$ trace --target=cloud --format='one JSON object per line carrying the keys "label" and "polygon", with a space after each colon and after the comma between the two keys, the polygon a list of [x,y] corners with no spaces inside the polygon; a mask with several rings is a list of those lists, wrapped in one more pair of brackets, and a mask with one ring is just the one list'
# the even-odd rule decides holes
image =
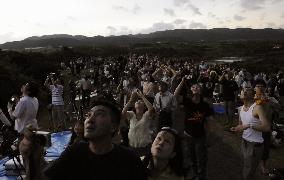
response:
{"label": "cloud", "polygon": [[44,26],[39,22],[37,22],[36,21],[35,26],[42,27]]}
{"label": "cloud", "polygon": [[67,20],[74,21],[76,21],[76,18],[72,16],[67,16]]}
{"label": "cloud", "polygon": [[116,32],[116,35],[126,35],[134,33],[131,31],[133,30],[131,30],[126,26],[121,26],[119,30],[119,31]]}
{"label": "cloud", "polygon": [[180,7],[186,5],[187,3],[191,3],[190,2],[189,0],[174,0],[174,5]]}
{"label": "cloud", "polygon": [[279,3],[283,1],[284,0],[273,0],[272,4],[273,3]]}
{"label": "cloud", "polygon": [[190,9],[193,13],[198,15],[202,15],[199,9],[199,8],[192,4],[190,0],[174,0],[174,6],[179,7],[185,7],[186,9]]}
{"label": "cloud", "polygon": [[271,28],[276,27],[276,24],[272,22],[268,22],[270,23],[267,23],[268,28]]}
{"label": "cloud", "polygon": [[234,19],[238,21],[243,21],[241,20],[247,19],[245,17],[237,15],[236,16],[235,14]]}
{"label": "cloud", "polygon": [[117,30],[116,28],[112,26],[108,26],[107,28],[109,32],[109,35],[115,35]]}
{"label": "cloud", "polygon": [[217,16],[211,12],[209,12],[208,15],[208,17],[215,18]]}
{"label": "cloud", "polygon": [[192,21],[189,26],[190,29],[206,29],[206,26],[203,24],[199,22],[196,22]]}
{"label": "cloud", "polygon": [[129,8],[122,6],[118,6],[116,5],[112,6],[113,9],[119,11],[127,12],[131,12],[131,13],[135,14],[142,9],[141,8],[139,5],[135,4],[134,7],[129,9]]}
{"label": "cloud", "polygon": [[187,20],[181,19],[176,19],[173,23],[177,25],[180,25],[185,23],[186,21],[187,23]]}
{"label": "cloud", "polygon": [[107,30],[109,31],[108,35],[116,35],[114,36],[125,35],[132,34],[132,30],[131,30],[126,26],[122,26],[117,28],[112,26],[107,26]]}
{"label": "cloud", "polygon": [[171,23],[166,23],[162,21],[163,22],[158,22],[153,24],[151,27],[144,29],[141,30],[141,33],[149,33],[157,31],[171,30],[175,28],[175,26]]}
{"label": "cloud", "polygon": [[192,4],[190,2],[187,7],[192,10],[194,14],[202,15],[199,9],[200,8],[198,8]]}
{"label": "cloud", "polygon": [[111,7],[114,8],[112,9],[119,11],[123,11],[127,12],[128,10],[129,9],[123,6],[119,6],[115,5]]}
{"label": "cloud", "polygon": [[170,16],[175,16],[175,13],[173,9],[164,8],[164,13]]}
{"label": "cloud", "polygon": [[135,14],[142,9],[141,8],[139,5],[135,4],[135,5],[132,10],[132,13]]}
{"label": "cloud", "polygon": [[264,8],[263,6],[267,0],[241,0],[240,3],[241,3],[241,7],[244,9],[249,10],[259,10]]}

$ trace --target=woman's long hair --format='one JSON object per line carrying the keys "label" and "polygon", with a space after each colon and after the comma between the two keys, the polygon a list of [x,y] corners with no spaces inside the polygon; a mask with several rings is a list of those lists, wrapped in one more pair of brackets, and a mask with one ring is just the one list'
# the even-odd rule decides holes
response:
{"label": "woman's long hair", "polygon": [[[183,159],[182,154],[181,140],[176,130],[173,129],[169,127],[162,127],[159,132],[164,131],[168,132],[173,135],[175,139],[175,143],[173,152],[175,152],[176,153],[174,157],[170,159],[169,160],[169,166],[174,173],[178,176],[182,176],[184,175],[184,171],[182,163]],[[149,168],[149,170],[153,168],[154,166],[153,157],[151,153],[151,152],[144,158],[143,162],[144,166]],[[150,176],[150,171],[149,174]]]}

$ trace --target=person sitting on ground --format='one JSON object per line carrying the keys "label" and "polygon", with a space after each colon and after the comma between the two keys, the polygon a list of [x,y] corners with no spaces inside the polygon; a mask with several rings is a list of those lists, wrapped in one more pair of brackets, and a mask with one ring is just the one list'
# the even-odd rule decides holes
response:
{"label": "person sitting on ground", "polygon": [[[129,101],[125,106],[123,110],[122,111],[122,115],[123,119],[125,119],[129,121],[130,125],[128,134],[129,144],[140,156],[145,155],[150,148],[150,144],[152,143],[152,139],[151,135],[152,135],[150,127],[151,127],[151,121],[153,117],[155,111],[152,105],[146,98],[140,90],[137,90],[137,92],[133,92]],[[128,110],[132,103],[135,103],[135,106],[133,111],[128,111]],[[138,97],[137,96],[142,99],[139,99],[136,103],[134,99]],[[145,111],[145,104],[147,108],[147,111]]]}
{"label": "person sitting on ground", "polygon": [[161,128],[154,141],[151,147],[151,151],[150,155],[146,156],[143,161],[147,167],[150,180],[183,180],[184,178],[182,164],[182,156],[181,143],[178,135],[176,130],[172,129],[168,127]]}
{"label": "person sitting on ground", "polygon": [[30,124],[31,125],[27,125],[25,129],[24,128],[23,138],[19,145],[19,151],[23,158],[23,161],[26,174],[25,179],[28,180],[34,180],[32,179],[39,180],[45,180],[43,174],[41,173],[44,167],[46,167],[47,163],[44,159],[44,152],[45,152],[44,148],[47,142],[46,138],[42,135],[39,135],[35,133],[35,128]]}
{"label": "person sitting on ground", "polygon": [[82,141],[86,142],[87,141],[84,137],[84,122],[79,120],[79,121],[76,122],[74,127],[73,130],[69,144],[70,145],[72,145],[78,143]]}

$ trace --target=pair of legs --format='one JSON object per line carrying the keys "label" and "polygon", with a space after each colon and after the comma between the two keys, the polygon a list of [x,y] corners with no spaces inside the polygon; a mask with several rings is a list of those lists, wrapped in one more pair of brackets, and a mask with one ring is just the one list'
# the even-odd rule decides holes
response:
{"label": "pair of legs", "polygon": [[66,128],[65,116],[64,111],[64,105],[53,105],[52,108],[52,118],[54,129],[58,129],[60,126],[62,129],[62,130]]}
{"label": "pair of legs", "polygon": [[224,101],[225,115],[227,123],[228,126],[231,127],[233,126],[234,115],[235,107],[235,102],[233,101]]}
{"label": "pair of legs", "polygon": [[267,164],[266,164],[269,157],[270,150],[271,140],[271,132],[263,132],[262,135],[264,140],[263,144],[264,142],[264,147],[263,152],[260,163],[260,167],[263,174],[268,174],[269,172],[269,170],[267,168]]}
{"label": "pair of legs", "polygon": [[208,161],[207,154],[206,137],[202,137],[196,138],[192,137],[188,137],[183,140],[183,145],[182,143],[183,148],[184,162],[184,167],[186,172],[185,177],[186,180],[203,180],[207,179],[207,159]]}
{"label": "pair of legs", "polygon": [[262,156],[263,152],[263,144],[259,144],[250,142],[243,140],[241,147],[243,158],[243,179],[246,180],[252,180],[256,179],[255,175],[256,171],[257,168]]}

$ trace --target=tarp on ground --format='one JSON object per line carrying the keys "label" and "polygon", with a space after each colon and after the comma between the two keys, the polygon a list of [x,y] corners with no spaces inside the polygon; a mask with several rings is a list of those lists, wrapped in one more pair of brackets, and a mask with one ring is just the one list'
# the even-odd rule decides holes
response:
{"label": "tarp on ground", "polygon": [[[60,155],[64,150],[68,144],[70,140],[71,136],[71,132],[69,131],[61,131],[63,132],[53,133],[51,135],[51,142],[52,146],[46,149],[47,155],[46,153],[45,159],[48,161],[53,160],[59,157]],[[17,178],[14,176],[5,176],[6,174],[5,167],[5,163],[9,161],[10,160],[9,157],[6,157],[0,160],[0,179],[3,180],[14,180]]]}

